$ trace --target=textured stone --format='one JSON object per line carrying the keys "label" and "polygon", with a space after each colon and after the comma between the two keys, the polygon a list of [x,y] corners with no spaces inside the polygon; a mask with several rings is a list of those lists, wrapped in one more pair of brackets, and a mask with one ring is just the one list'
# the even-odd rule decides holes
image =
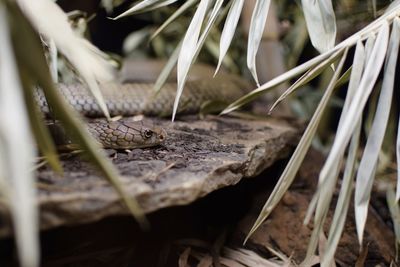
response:
{"label": "textured stone", "polygon": [[[248,120],[225,117],[208,116],[205,120],[197,120],[195,116],[183,117],[181,121],[172,123],[167,119],[147,119],[150,124],[163,126],[167,131],[168,135],[166,142],[158,147],[134,150],[130,153],[123,151],[114,154],[112,160],[122,175],[120,180],[128,194],[136,198],[144,211],[148,213],[165,207],[188,204],[220,188],[237,184],[242,178],[255,176],[279,159],[287,157],[298,137],[298,129],[289,125],[289,123],[272,118],[263,120]],[[73,225],[95,221],[109,216],[129,214],[113,188],[93,167],[78,156],[71,156],[62,160],[64,168],[64,176],[56,175],[47,165],[38,171],[39,201],[41,213],[41,229],[48,229],[63,225]],[[10,225],[4,223],[0,228],[0,237],[10,234]],[[4,208],[0,207],[0,218],[5,216]]]}

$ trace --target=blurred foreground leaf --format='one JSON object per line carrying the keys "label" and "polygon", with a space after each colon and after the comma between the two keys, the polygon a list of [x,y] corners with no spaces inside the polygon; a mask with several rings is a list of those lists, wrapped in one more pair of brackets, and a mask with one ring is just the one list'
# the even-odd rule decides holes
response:
{"label": "blurred foreground leaf", "polygon": [[71,136],[81,147],[91,162],[97,166],[114,187],[130,211],[138,221],[141,226],[145,228],[148,226],[143,212],[135,200],[127,195],[120,182],[118,172],[106,157],[104,153],[92,139],[82,122],[78,113],[70,108],[55,87],[51,79],[46,61],[43,52],[40,40],[37,34],[16,5],[10,5],[9,16],[14,19],[12,25],[12,34],[13,42],[20,71],[34,83],[38,85],[42,88],[51,109],[54,113],[55,117],[61,121],[66,130]]}
{"label": "blurred foreground leaf", "polygon": [[14,7],[10,5],[5,1],[0,1],[0,185],[0,193],[9,207],[12,219],[20,264],[24,267],[35,267],[39,265],[38,210],[36,204],[36,193],[34,169],[34,160],[36,153],[32,135],[29,126],[28,111],[25,106],[24,102],[23,95],[11,38],[12,32],[10,28],[13,22],[8,15],[9,10]]}

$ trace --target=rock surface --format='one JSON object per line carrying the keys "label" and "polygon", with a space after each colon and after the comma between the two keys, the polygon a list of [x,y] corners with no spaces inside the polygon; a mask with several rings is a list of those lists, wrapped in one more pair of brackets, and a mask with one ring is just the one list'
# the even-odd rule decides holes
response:
{"label": "rock surface", "polygon": [[[155,148],[138,149],[128,152],[110,153],[113,161],[121,173],[121,180],[126,190],[132,197],[136,197],[143,210],[148,213],[165,207],[188,204],[219,188],[234,185],[244,178],[255,176],[278,160],[287,156],[298,138],[298,129],[284,121],[271,118],[255,120],[209,116],[203,121],[190,116],[172,124],[169,120],[153,119],[149,122],[165,127],[168,133],[167,143]],[[47,166],[40,168],[38,174],[39,198],[41,229],[48,229],[63,225],[74,225],[95,221],[108,216],[128,214],[127,209],[121,204],[118,196],[109,183],[97,173],[95,169],[77,155],[63,155],[62,163],[65,171],[64,176],[57,175]],[[0,236],[10,235],[10,226],[4,208],[1,208]]]}

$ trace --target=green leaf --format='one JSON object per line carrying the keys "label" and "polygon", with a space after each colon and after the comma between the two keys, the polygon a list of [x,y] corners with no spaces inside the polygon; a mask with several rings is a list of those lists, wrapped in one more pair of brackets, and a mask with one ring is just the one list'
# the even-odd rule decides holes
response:
{"label": "green leaf", "polygon": [[[31,128],[34,135],[39,148],[48,163],[49,163],[53,170],[62,175],[63,170],[60,162],[58,156],[58,154],[51,136],[48,129],[45,124],[43,120],[43,114],[40,113],[37,107],[37,103],[34,99],[33,92],[34,85],[26,74],[20,73],[21,79],[22,84],[23,82],[23,90],[25,103],[27,108],[30,112],[28,112],[29,119]],[[19,69],[21,70],[24,68],[20,67]]]}
{"label": "green leaf", "polygon": [[345,73],[339,78],[335,86],[337,88],[338,88],[342,86],[347,83],[350,79],[350,78],[352,71],[352,67],[349,67]]}

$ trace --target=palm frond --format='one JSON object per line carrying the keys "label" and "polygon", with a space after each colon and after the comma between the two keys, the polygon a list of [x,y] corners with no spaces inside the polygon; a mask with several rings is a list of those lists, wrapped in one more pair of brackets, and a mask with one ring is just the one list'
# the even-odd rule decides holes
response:
{"label": "palm frond", "polygon": [[369,200],[375,173],[376,166],[386,130],[389,117],[392,99],[397,59],[400,42],[400,20],[395,18],[387,52],[387,55],[381,92],[377,108],[371,130],[367,142],[357,175],[357,179],[355,195],[355,204],[357,228],[359,242],[362,243],[363,230],[366,222]]}
{"label": "palm frond", "polygon": [[169,25],[176,19],[188,10],[196,3],[200,0],[188,0],[173,13],[157,30],[152,34],[150,38],[151,40],[153,39]]}
{"label": "palm frond", "polygon": [[183,40],[182,45],[178,59],[177,70],[177,75],[178,87],[173,109],[172,120],[174,120],[178,107],[180,97],[182,94],[184,87],[190,68],[194,62],[200,51],[205,41],[210,30],[214,23],[223,4],[223,0],[216,0],[212,10],[209,16],[209,19],[201,35],[200,34],[201,27],[202,25],[201,21],[203,21],[205,17],[206,11],[208,10],[209,0],[202,0],[199,5],[198,9],[197,9],[193,19]]}
{"label": "palm frond", "polygon": [[269,215],[279,202],[293,181],[298,170],[310,146],[324,111],[335,88],[336,81],[339,77],[342,68],[347,54],[347,48],[342,50],[341,60],[337,69],[334,74],[328,87],[315,112],[296,149],[281,176],[278,182],[265,205],[264,206],[252,228],[246,238],[246,240],[253,234]]}
{"label": "palm frond", "polygon": [[29,126],[29,122],[26,108],[23,101],[22,86],[19,77],[16,60],[14,56],[9,25],[7,10],[4,4],[0,1],[0,40],[2,40],[0,47],[0,57],[2,61],[0,65],[0,147],[0,162],[0,176],[5,187],[0,188],[2,195],[6,197],[7,202],[10,207],[14,225],[16,239],[21,266],[39,266],[38,211],[36,205],[36,192],[34,182],[34,163],[33,159],[36,154],[36,151]]}
{"label": "palm frond", "polygon": [[250,25],[249,31],[249,35],[247,55],[247,65],[253,77],[258,85],[259,85],[256,68],[256,56],[259,46],[261,42],[266,21],[271,2],[270,0],[257,0],[253,12]]}
{"label": "palm frond", "polygon": [[218,63],[215,73],[216,74],[220,68],[229,48],[233,38],[240,17],[244,2],[244,0],[233,0],[233,2],[229,10],[223,29],[221,36],[220,45],[220,49],[219,47],[220,52],[219,56]]}
{"label": "palm frond", "polygon": [[332,0],[313,1],[315,0],[302,0],[302,6],[306,23],[312,44],[321,53],[326,51],[334,47],[337,29],[336,24],[335,14],[333,9]]}
{"label": "palm frond", "polygon": [[140,2],[121,14],[114,18],[114,20],[115,20],[140,12],[144,12],[149,11],[165,6],[169,5],[177,1],[178,0],[145,0],[141,2]]}
{"label": "palm frond", "polygon": [[[68,22],[67,16],[55,2],[50,0],[40,0],[36,1],[22,0],[18,0],[17,2],[34,27],[49,41],[54,42],[57,48],[71,63],[77,70],[87,84],[91,92],[98,102],[99,105],[107,118],[110,118],[108,111],[98,85],[97,81],[104,81],[111,80],[113,76],[113,71],[111,65],[107,63],[106,59],[102,58],[102,53],[91,44],[74,32]],[[46,14],[46,16],[40,15],[41,14]]]}
{"label": "palm frond", "polygon": [[[89,136],[78,115],[71,110],[57,91],[51,78],[48,66],[44,56],[42,43],[31,23],[58,46],[61,36],[73,38],[62,43],[60,51],[66,53],[71,62],[76,61],[78,56],[81,61],[88,60],[88,65],[80,65],[76,68],[82,71],[84,76],[97,85],[97,76],[110,77],[108,69],[99,58],[100,52],[87,42],[75,36],[66,20],[66,16],[60,9],[54,8],[54,2],[46,0],[30,2],[18,1],[19,6],[13,1],[0,1],[1,22],[0,29],[1,40],[0,53],[1,62],[0,69],[1,120],[0,125],[0,173],[1,193],[9,204],[16,232],[16,236],[21,266],[38,266],[39,259],[38,227],[34,175],[34,166],[36,152],[34,138],[46,159],[56,171],[61,172],[60,164],[47,130],[44,126],[43,115],[37,113],[33,97],[33,86],[39,85],[43,90],[56,116],[76,139],[92,161],[112,183],[129,209],[143,226],[147,223],[141,210],[134,200],[127,196],[119,181],[119,176],[118,172]],[[56,12],[50,16],[60,16],[43,26],[44,21],[43,8]],[[21,11],[19,5],[23,7],[24,12],[29,15],[29,22]],[[69,27],[65,32],[63,27]]]}

